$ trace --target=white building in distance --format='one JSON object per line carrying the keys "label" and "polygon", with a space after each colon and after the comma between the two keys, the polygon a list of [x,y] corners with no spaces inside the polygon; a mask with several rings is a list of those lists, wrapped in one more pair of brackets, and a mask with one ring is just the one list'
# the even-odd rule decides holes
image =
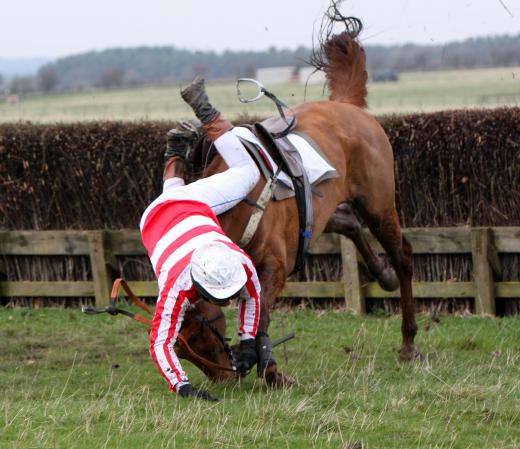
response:
{"label": "white building in distance", "polygon": [[294,66],[283,66],[281,67],[276,67],[260,68],[256,70],[256,78],[265,85],[281,83],[297,83],[304,84],[308,81],[309,84],[323,84],[325,81],[325,76],[323,72],[319,71],[313,73],[315,69],[311,66],[298,67]]}

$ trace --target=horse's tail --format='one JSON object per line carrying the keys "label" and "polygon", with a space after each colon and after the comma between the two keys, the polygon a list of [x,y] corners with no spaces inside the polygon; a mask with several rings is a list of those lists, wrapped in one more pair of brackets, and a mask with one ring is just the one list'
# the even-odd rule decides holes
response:
{"label": "horse's tail", "polygon": [[[319,47],[312,52],[310,62],[316,69],[324,71],[330,91],[330,101],[350,103],[362,108],[367,107],[366,100],[367,91],[366,87],[367,78],[365,53],[357,38],[363,27],[361,21],[354,17],[343,17],[338,9],[340,1],[333,1],[326,13],[320,30]],[[337,34],[333,34],[332,30],[335,22],[342,22],[347,30]]]}

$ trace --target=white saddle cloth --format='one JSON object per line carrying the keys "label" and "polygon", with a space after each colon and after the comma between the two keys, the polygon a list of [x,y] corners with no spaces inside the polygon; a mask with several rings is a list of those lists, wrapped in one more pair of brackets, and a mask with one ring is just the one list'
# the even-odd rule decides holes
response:
{"label": "white saddle cloth", "polygon": [[[307,174],[309,181],[312,185],[316,184],[326,179],[334,178],[338,176],[336,171],[304,138],[297,134],[289,133],[287,137],[295,147],[299,153],[302,159],[303,165]],[[269,160],[275,172],[278,168],[276,164],[255,135],[247,128],[242,127],[236,127],[231,131],[237,136],[242,138],[263,148],[265,153]],[[294,191],[292,182],[289,176],[282,171],[277,179]]]}

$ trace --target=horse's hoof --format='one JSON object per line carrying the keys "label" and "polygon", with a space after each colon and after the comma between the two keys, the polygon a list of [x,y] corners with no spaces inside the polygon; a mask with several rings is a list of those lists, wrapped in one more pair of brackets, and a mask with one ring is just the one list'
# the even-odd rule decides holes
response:
{"label": "horse's hoof", "polygon": [[289,388],[296,384],[296,380],[293,378],[277,371],[276,366],[272,366],[267,368],[264,374],[264,376],[267,386],[271,388],[282,388],[284,389]]}
{"label": "horse's hoof", "polygon": [[285,375],[282,373],[275,373],[275,375],[266,377],[266,383],[270,388],[277,389],[287,389],[291,387],[296,384],[296,380],[293,377]]}
{"label": "horse's hoof", "polygon": [[411,347],[402,347],[399,352],[399,360],[404,362],[419,361],[423,361],[424,357],[416,346],[412,345]]}
{"label": "horse's hoof", "polygon": [[399,280],[394,269],[389,266],[383,270],[378,278],[378,282],[382,289],[386,291],[394,291],[399,288]]}

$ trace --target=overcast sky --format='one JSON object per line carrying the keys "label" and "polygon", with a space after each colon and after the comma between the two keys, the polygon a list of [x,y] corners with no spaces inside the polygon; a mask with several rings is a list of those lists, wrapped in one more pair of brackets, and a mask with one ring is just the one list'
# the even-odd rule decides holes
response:
{"label": "overcast sky", "polygon": [[[310,46],[313,26],[318,23],[330,0],[144,0],[0,0],[0,58],[48,57],[52,58],[92,50],[143,45],[172,45],[180,48],[222,51],[226,49],[262,50],[271,46],[294,48],[300,45]],[[365,45],[415,43],[439,44],[478,36],[520,33],[520,0],[344,0],[342,12],[360,17],[366,26],[362,38]]]}

